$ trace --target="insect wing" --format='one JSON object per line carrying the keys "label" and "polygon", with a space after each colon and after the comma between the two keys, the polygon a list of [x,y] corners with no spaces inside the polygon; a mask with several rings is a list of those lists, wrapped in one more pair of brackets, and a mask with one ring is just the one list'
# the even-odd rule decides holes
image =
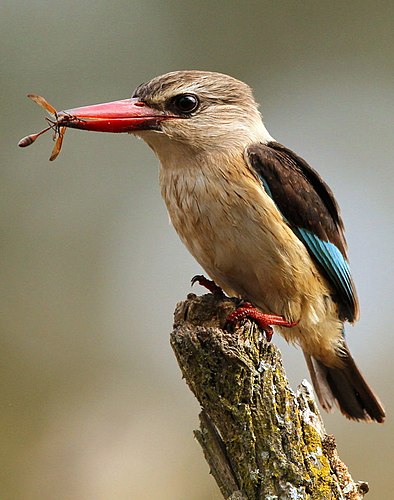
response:
{"label": "insect wing", "polygon": [[56,117],[57,113],[56,109],[51,105],[41,96],[34,94],[28,94],[28,98],[29,98],[35,102],[40,106],[46,110],[47,112]]}
{"label": "insect wing", "polygon": [[54,161],[56,159],[60,152],[62,147],[63,139],[64,135],[66,131],[66,127],[60,127],[58,132],[58,136],[55,144],[50,157],[49,159],[50,161]]}

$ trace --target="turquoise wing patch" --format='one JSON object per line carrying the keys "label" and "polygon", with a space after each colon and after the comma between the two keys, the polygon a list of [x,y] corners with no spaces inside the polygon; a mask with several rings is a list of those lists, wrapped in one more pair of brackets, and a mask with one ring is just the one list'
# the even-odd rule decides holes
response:
{"label": "turquoise wing patch", "polygon": [[349,264],[335,245],[327,241],[323,241],[310,231],[300,228],[293,228],[293,231],[306,246],[317,262],[321,265],[329,279],[339,293],[341,295],[346,297],[349,304],[354,304],[353,286]]}

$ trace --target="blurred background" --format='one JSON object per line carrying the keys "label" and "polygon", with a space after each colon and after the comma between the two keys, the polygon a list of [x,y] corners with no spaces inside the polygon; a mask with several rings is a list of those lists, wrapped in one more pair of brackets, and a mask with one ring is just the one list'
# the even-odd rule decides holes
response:
{"label": "blurred background", "polygon": [[[228,73],[252,85],[270,133],[317,168],[334,190],[345,218],[353,274],[360,293],[362,320],[347,332],[351,349],[367,377],[387,407],[388,419],[384,426],[350,423],[337,413],[325,417],[327,429],[336,436],[340,453],[355,478],[370,482],[369,500],[388,498],[392,489],[393,437],[393,280],[393,94],[394,4],[390,1],[321,2],[267,1],[232,2],[186,1],[39,1],[3,0],[0,5],[1,79],[1,188],[0,209],[1,226],[0,499],[5,500],[127,500],[131,499],[190,500],[221,499],[192,431],[197,425],[198,405],[182,379],[169,343],[174,305],[190,292],[190,278],[201,271],[172,230],[159,192],[156,159],[143,142],[126,135],[106,135],[69,130],[61,154],[55,163],[47,162],[53,145],[49,133],[25,151],[15,146],[20,138],[44,127],[44,112],[25,97],[28,92],[41,94],[58,109],[129,97],[135,86],[161,73],[179,69],[203,69]],[[293,387],[308,375],[301,352],[277,337]]]}

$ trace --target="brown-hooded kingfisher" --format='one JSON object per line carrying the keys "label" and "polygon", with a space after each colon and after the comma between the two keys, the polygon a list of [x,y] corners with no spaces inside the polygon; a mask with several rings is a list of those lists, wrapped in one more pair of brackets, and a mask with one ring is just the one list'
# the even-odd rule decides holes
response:
{"label": "brown-hooded kingfisher", "polygon": [[57,114],[62,126],[90,130],[112,132],[128,132],[140,137],[153,149],[160,161],[160,187],[173,225],[184,244],[214,282],[231,296],[237,296],[252,304],[257,310],[247,304],[233,320],[248,315],[255,318],[269,334],[271,325],[275,325],[286,339],[301,346],[321,405],[330,411],[336,403],[344,415],[355,420],[384,422],[385,413],[382,405],[357,368],[344,339],[344,322],[354,323],[359,318],[359,305],[348,262],[344,228],[338,205],[331,190],[316,171],[302,158],[273,139],[265,127],[249,86],[229,76],[205,71],[176,71],[155,78],[137,88],[130,99],[72,109]]}

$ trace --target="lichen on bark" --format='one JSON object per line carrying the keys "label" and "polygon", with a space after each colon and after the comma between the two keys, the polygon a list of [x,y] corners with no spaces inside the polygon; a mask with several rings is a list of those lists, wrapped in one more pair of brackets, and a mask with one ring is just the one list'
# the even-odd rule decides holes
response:
{"label": "lichen on bark", "polygon": [[232,500],[333,499],[353,500],[362,499],[368,488],[366,482],[355,483],[338,456],[333,437],[327,436],[309,382],[303,381],[295,394],[290,388],[279,351],[273,343],[268,343],[263,334],[253,322],[245,321],[236,328],[226,325],[226,318],[236,308],[237,300],[207,294],[201,297],[191,294],[186,301],[179,303],[176,308],[171,342],[184,378],[201,405],[200,429],[195,431],[195,435],[201,446],[212,473],[224,497]]}

